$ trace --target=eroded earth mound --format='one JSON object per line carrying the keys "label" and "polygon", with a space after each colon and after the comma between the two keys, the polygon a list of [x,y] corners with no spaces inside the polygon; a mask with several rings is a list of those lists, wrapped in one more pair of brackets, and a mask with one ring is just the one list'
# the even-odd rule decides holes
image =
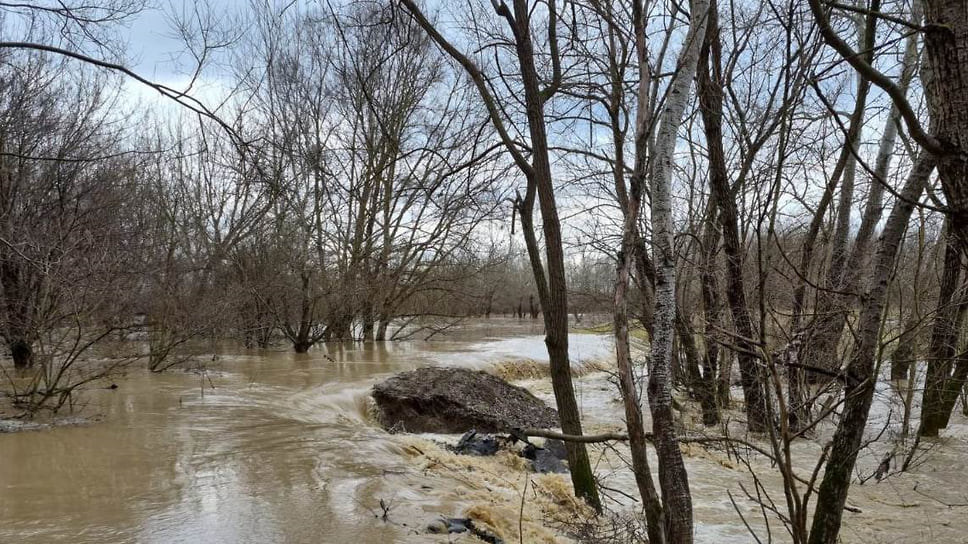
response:
{"label": "eroded earth mound", "polygon": [[516,428],[551,428],[558,424],[557,412],[526,390],[485,372],[454,368],[428,367],[398,374],[374,386],[373,394],[378,410],[379,421],[386,429],[410,432],[461,433],[474,429],[482,433],[508,432]]}

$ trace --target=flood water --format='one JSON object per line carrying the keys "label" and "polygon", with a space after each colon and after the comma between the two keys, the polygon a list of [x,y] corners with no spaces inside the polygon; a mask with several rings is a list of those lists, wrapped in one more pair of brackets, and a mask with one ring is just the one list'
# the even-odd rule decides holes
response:
{"label": "flood water", "polygon": [[[117,380],[118,389],[85,392],[82,414],[99,419],[91,424],[0,434],[0,543],[381,543],[474,542],[474,538],[425,534],[426,525],[442,516],[462,516],[475,503],[504,518],[516,520],[526,479],[494,458],[475,458],[450,467],[439,465],[440,448],[422,437],[386,434],[369,417],[368,393],[374,383],[394,373],[430,364],[480,368],[515,359],[547,360],[539,322],[494,319],[471,322],[425,341],[324,346],[301,356],[285,350],[259,351],[223,346],[206,375],[176,370],[158,375],[133,369]],[[913,542],[968,543],[968,419],[958,412],[944,437],[920,457],[915,471],[852,486],[848,503],[857,508],[844,516],[843,540],[847,543]],[[685,459],[694,500],[697,542],[752,543],[747,523],[767,542],[771,533],[759,507],[744,494],[753,484],[747,467],[723,453],[687,446]],[[594,372],[574,379],[586,431],[622,430],[622,408],[607,372]],[[636,511],[635,484],[627,465],[611,452],[628,454],[623,443],[610,448],[591,447],[597,475],[609,488],[623,492],[611,506]],[[884,383],[875,401],[870,428],[885,441],[860,453],[857,474],[871,474],[892,441],[882,429],[893,417],[891,385]],[[611,359],[613,346],[608,335],[571,334],[569,351],[574,363]],[[783,498],[777,469],[765,458],[752,457],[751,466],[777,502]],[[796,470],[808,476],[826,438],[795,443]],[[552,405],[554,399],[548,379],[532,378],[518,382]],[[780,523],[772,521],[772,541],[789,541]],[[414,439],[429,453],[413,454]],[[535,513],[530,520],[540,526],[545,522]],[[699,418],[692,408],[685,418]]]}
{"label": "flood water", "polygon": [[[320,347],[306,354],[224,348],[206,376],[178,370],[156,375],[133,369],[117,381],[119,389],[85,392],[83,414],[99,416],[99,423],[0,435],[0,542],[38,543],[61,542],[81,543],[396,542],[427,542],[416,531],[441,515],[457,515],[434,488],[447,484],[415,471],[404,455],[399,440],[377,428],[367,416],[367,394],[373,383],[391,374],[425,365],[481,367],[510,358],[546,359],[540,328],[530,321],[495,319],[471,324],[430,340]],[[611,352],[608,338],[592,335],[572,335],[572,359],[602,357]],[[393,524],[379,520],[381,499],[392,506]]]}

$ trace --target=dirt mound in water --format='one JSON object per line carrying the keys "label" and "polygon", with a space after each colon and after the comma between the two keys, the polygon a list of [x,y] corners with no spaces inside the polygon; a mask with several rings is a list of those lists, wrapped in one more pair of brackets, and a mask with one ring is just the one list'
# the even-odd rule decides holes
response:
{"label": "dirt mound in water", "polygon": [[485,433],[505,432],[515,428],[551,428],[558,424],[557,412],[526,390],[485,372],[451,368],[429,367],[398,374],[374,386],[373,396],[379,409],[378,420],[387,429],[411,432],[462,433],[473,429]]}

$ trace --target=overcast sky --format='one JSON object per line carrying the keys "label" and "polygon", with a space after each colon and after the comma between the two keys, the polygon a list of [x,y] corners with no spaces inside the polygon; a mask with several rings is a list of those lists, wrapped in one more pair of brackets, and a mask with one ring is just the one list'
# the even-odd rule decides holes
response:
{"label": "overcast sky", "polygon": [[[192,59],[186,53],[186,46],[172,27],[172,14],[179,13],[190,18],[190,11],[196,4],[190,0],[153,0],[153,7],[146,9],[117,29],[120,38],[129,44],[125,54],[127,66],[146,78],[179,90],[185,89],[194,65]],[[217,80],[216,71],[209,66],[194,87],[191,94],[209,104],[216,104],[224,91],[212,82]],[[164,108],[175,107],[170,101],[161,97],[157,92],[132,80],[123,82],[127,93],[136,101],[153,103]],[[224,23],[248,6],[248,0],[206,0],[213,14]]]}
{"label": "overcast sky", "polygon": [[[191,10],[195,3],[191,0],[154,0],[154,7],[144,10],[119,31],[124,34],[130,46],[128,54],[130,64],[142,75],[166,80],[178,76],[177,57],[186,47],[174,34],[170,20],[172,13],[183,13],[187,10]],[[249,3],[245,0],[209,0],[205,3],[210,5],[216,17],[220,15],[228,15]]]}

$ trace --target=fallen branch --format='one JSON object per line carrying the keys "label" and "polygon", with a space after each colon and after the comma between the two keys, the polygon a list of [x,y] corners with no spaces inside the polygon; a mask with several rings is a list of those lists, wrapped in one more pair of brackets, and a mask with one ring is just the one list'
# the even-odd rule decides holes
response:
{"label": "fallen branch", "polygon": [[[627,433],[616,432],[587,435],[572,435],[541,429],[515,429],[515,432],[528,437],[539,437],[549,439],[558,439],[566,442],[587,443],[596,443],[614,441],[628,441]],[[701,444],[706,443],[722,443],[726,442],[739,444],[772,458],[772,456],[768,451],[745,440],[726,436],[681,436],[677,439],[681,443]],[[654,442],[654,435],[647,432],[645,436],[647,441]]]}
{"label": "fallen branch", "polygon": [[[585,443],[595,443],[613,441],[624,441],[628,440],[628,435],[624,433],[607,433],[592,435],[572,435],[539,429],[515,429],[516,433],[530,437],[537,437],[549,439],[558,439],[566,442]],[[651,442],[651,435],[649,439]]]}

